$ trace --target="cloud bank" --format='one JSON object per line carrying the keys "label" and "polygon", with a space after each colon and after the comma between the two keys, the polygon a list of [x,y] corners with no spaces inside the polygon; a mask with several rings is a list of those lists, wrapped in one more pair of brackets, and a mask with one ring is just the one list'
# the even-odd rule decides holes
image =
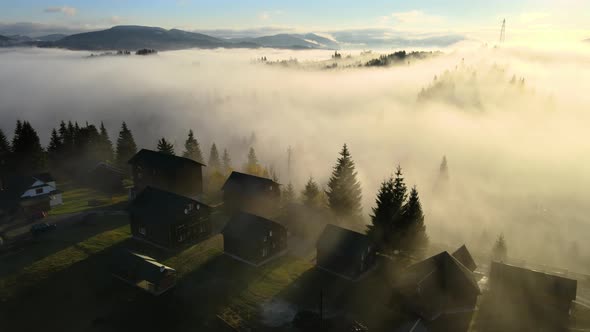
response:
{"label": "cloud bank", "polygon": [[[228,148],[235,166],[239,168],[246,159],[248,138],[255,132],[255,147],[262,164],[278,168],[282,183],[292,182],[299,191],[310,175],[325,185],[342,144],[347,143],[355,160],[363,191],[364,213],[369,215],[379,183],[401,163],[409,185],[417,184],[425,210],[428,230],[434,242],[454,245],[466,242],[474,246],[492,246],[481,239],[505,232],[511,254],[531,260],[559,264],[567,249],[577,240],[582,251],[588,252],[585,236],[590,230],[587,217],[590,213],[590,176],[585,166],[590,162],[590,141],[586,126],[590,121],[590,96],[584,89],[590,85],[589,49],[471,48],[446,50],[446,55],[389,68],[358,68],[327,71],[283,68],[254,63],[253,59],[265,56],[270,60],[297,58],[299,62],[329,60],[331,51],[233,50],[200,50],[164,52],[152,57],[117,57],[85,58],[87,53],[56,50],[20,49],[0,49],[0,127],[11,136],[16,118],[30,120],[46,143],[50,132],[62,119],[96,123],[104,120],[113,140],[122,120],[127,122],[140,146],[154,149],[157,139],[163,136],[173,141],[178,153],[189,129],[193,129],[205,152],[214,141],[221,148]],[[452,103],[437,97],[424,102],[417,102],[420,91],[445,75],[446,70],[457,83],[453,96],[477,95],[482,107],[475,107],[469,103]],[[450,176],[449,188],[443,195],[435,190],[439,164],[444,154],[448,157]],[[513,76],[525,79],[526,93],[507,88]],[[288,146],[293,147],[293,174],[287,174],[286,162]]]}

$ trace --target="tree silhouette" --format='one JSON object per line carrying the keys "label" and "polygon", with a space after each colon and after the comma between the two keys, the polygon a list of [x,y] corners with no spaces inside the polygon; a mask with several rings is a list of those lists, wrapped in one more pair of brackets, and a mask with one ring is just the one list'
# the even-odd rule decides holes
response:
{"label": "tree silhouette", "polygon": [[5,174],[8,172],[10,159],[11,151],[10,143],[7,138],[3,131],[0,128],[0,182]]}
{"label": "tree silhouette", "polygon": [[390,178],[382,182],[376,198],[376,207],[372,208],[371,223],[368,227],[367,233],[372,240],[377,246],[381,250],[389,249],[392,245],[392,241],[395,224],[400,212],[400,206],[395,203],[394,180],[392,176]]}
{"label": "tree silhouette", "polygon": [[37,133],[28,121],[17,121],[15,132],[12,143],[12,149],[15,165],[14,164],[15,170],[20,173],[26,174],[43,170],[45,166],[45,158],[44,151],[40,143],[39,137]]}
{"label": "tree silhouette", "polygon": [[261,172],[261,168],[258,162],[258,159],[256,155],[255,151],[253,147],[250,147],[249,152],[247,158],[246,168],[246,172],[253,175],[259,175],[263,172]]}
{"label": "tree silhouette", "polygon": [[200,145],[194,136],[193,131],[189,130],[188,136],[184,146],[185,146],[185,150],[183,153],[183,157],[191,159],[198,162],[203,163],[203,158],[202,153],[200,147]]}
{"label": "tree silhouette", "polygon": [[302,200],[305,207],[312,208],[318,208],[321,203],[321,194],[320,189],[316,182],[314,181],[313,177],[310,177],[304,188],[302,192]]}
{"label": "tree silhouette", "polygon": [[361,219],[361,189],[360,184],[356,178],[355,164],[345,143],[331,175],[326,193],[328,197],[328,203],[331,210],[337,218],[342,218]]}
{"label": "tree silhouette", "polygon": [[99,157],[101,161],[113,161],[114,152],[113,150],[113,146],[112,142],[109,137],[106,129],[102,121],[100,126],[99,141]]}
{"label": "tree silhouette", "polygon": [[222,159],[222,167],[223,171],[225,174],[229,174],[232,170],[231,159],[227,150],[228,149],[224,149]]}
{"label": "tree silhouette", "polygon": [[494,244],[492,251],[492,260],[503,262],[507,259],[507,253],[508,251],[505,239],[503,234],[500,234]]}
{"label": "tree silhouette", "polygon": [[415,185],[411,190],[407,203],[402,207],[401,220],[401,234],[400,249],[412,252],[425,248],[428,243],[428,238],[426,234],[426,227],[424,223],[424,216],[417,189],[416,189]]}
{"label": "tree silhouette", "polygon": [[137,147],[132,134],[128,128],[125,122],[123,122],[117,141],[116,153],[117,163],[120,167],[125,169],[128,161],[137,151]]}
{"label": "tree silhouette", "polygon": [[213,143],[210,150],[208,166],[211,171],[219,171],[221,166],[221,163],[219,153],[215,143]]}
{"label": "tree silhouette", "polygon": [[174,155],[174,146],[163,137],[158,141],[157,148],[157,150],[165,154]]}

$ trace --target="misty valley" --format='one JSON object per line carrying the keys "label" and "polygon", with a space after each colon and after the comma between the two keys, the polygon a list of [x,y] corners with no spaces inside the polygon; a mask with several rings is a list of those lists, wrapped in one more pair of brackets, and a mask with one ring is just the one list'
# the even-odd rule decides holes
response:
{"label": "misty valley", "polygon": [[[91,37],[76,35],[56,41],[8,42],[0,50],[0,323],[11,331],[139,331],[584,331],[590,329],[590,235],[588,110],[590,106],[590,47],[555,48],[494,45],[465,40],[451,46],[397,48],[393,50],[344,49],[326,37],[296,35],[306,47],[263,47],[278,39],[231,39],[232,45],[173,29],[164,32],[179,43],[156,49],[136,38],[131,48],[84,47]],[[202,49],[188,48],[203,40],[213,44]]]}

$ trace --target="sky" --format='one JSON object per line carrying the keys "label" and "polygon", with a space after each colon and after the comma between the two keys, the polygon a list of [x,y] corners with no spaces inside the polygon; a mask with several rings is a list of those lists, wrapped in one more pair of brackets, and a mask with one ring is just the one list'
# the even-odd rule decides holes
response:
{"label": "sky", "polygon": [[156,26],[198,31],[225,30],[246,30],[253,34],[288,31],[331,33],[335,31],[373,29],[413,35],[459,34],[471,39],[491,41],[498,38],[502,19],[507,19],[507,39],[514,41],[578,41],[590,37],[590,1],[585,0],[489,1],[482,0],[420,1],[400,1],[384,0],[362,1],[353,0],[285,1],[218,0],[214,1],[184,0],[114,0],[89,1],[82,0],[0,0],[0,33],[18,33],[32,35],[53,32],[69,33],[107,28],[116,25],[126,24]]}

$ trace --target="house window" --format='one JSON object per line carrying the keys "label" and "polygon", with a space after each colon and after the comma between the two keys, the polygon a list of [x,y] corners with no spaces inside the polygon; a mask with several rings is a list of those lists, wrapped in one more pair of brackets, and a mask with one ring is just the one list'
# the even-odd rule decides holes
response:
{"label": "house window", "polygon": [[140,226],[138,230],[138,231],[140,234],[145,236],[147,232],[146,233],[146,229],[147,228]]}
{"label": "house window", "polygon": [[262,257],[266,257],[268,254],[268,247],[267,249],[266,247],[262,249]]}
{"label": "house window", "polygon": [[264,235],[263,242],[267,242],[268,238],[269,237],[265,236]]}
{"label": "house window", "polygon": [[43,188],[37,188],[35,191],[36,194],[42,194],[43,192]]}
{"label": "house window", "polygon": [[269,231],[269,236],[272,237],[272,233],[273,235],[272,231],[273,230]]}
{"label": "house window", "polygon": [[179,226],[178,226],[176,230],[177,234],[177,238],[178,242],[183,242],[187,237],[187,231],[185,226],[184,224]]}

